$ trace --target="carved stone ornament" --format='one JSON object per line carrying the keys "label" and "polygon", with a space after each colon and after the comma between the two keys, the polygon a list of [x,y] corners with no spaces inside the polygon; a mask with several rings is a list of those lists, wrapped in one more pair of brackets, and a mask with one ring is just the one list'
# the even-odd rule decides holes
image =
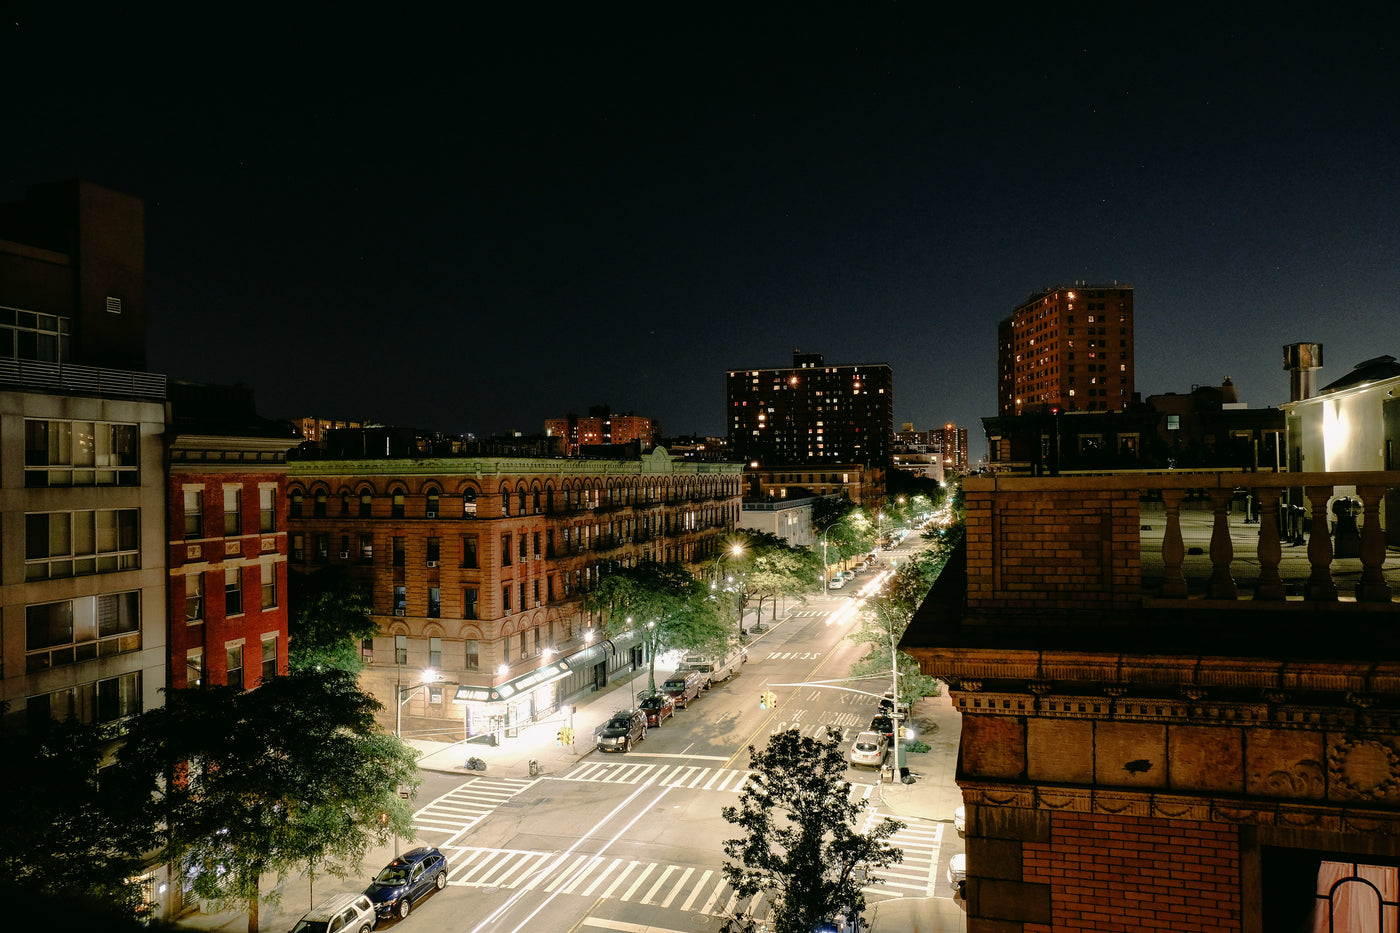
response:
{"label": "carved stone ornament", "polygon": [[959,682],[959,688],[964,691],[971,692],[979,692],[982,688],[982,682],[977,680],[964,680]]}
{"label": "carved stone ornament", "polygon": [[1284,691],[1274,690],[1264,690],[1262,693],[1263,698],[1268,702],[1272,704],[1281,704],[1287,702],[1288,696]]}
{"label": "carved stone ornament", "polygon": [[1034,694],[1038,696],[1044,696],[1052,691],[1052,684],[1042,681],[1033,681],[1028,684],[1028,689]]}
{"label": "carved stone ornament", "polygon": [[1125,683],[1114,683],[1110,684],[1106,684],[1102,687],[1104,694],[1115,697],[1120,697],[1126,694],[1129,689],[1129,685]]}
{"label": "carved stone ornament", "polygon": [[1374,702],[1374,698],[1365,694],[1348,693],[1346,697],[1348,702],[1362,709],[1370,708]]}
{"label": "carved stone ornament", "polygon": [[1378,740],[1344,738],[1328,751],[1328,773],[1331,782],[1363,800],[1391,799],[1400,791],[1400,755],[1388,745]]}
{"label": "carved stone ornament", "polygon": [[1208,694],[1208,688],[1197,686],[1181,686],[1180,691],[1181,695],[1192,701],[1198,701]]}

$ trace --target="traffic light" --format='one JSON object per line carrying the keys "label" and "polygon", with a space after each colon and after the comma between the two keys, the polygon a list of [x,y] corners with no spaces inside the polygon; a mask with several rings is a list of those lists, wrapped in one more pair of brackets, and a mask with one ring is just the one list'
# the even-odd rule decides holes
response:
{"label": "traffic light", "polygon": [[760,692],[760,709],[767,709],[767,692]]}
{"label": "traffic light", "polygon": [[559,731],[559,745],[572,745],[574,742],[574,731],[572,727],[564,726]]}
{"label": "traffic light", "polygon": [[556,737],[556,745],[561,747],[567,744],[566,737],[567,727],[561,727],[558,731]]}
{"label": "traffic light", "polygon": [[777,699],[775,694],[770,691],[765,691],[760,694],[760,708],[763,709],[775,708],[777,704]]}

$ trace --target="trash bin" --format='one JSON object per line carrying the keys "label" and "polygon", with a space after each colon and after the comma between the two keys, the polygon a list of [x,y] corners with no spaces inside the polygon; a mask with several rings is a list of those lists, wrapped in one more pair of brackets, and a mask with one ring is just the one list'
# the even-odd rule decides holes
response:
{"label": "trash bin", "polygon": [[892,766],[881,766],[881,783],[892,783],[894,778],[894,770]]}
{"label": "trash bin", "polygon": [[537,759],[531,758],[528,764],[530,776],[537,776],[539,773],[539,765]]}

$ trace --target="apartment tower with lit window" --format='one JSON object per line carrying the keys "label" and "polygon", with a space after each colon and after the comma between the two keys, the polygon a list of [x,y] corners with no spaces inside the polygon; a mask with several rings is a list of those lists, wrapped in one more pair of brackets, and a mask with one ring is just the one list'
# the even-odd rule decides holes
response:
{"label": "apartment tower with lit window", "polygon": [[1060,286],[1032,295],[998,325],[998,412],[1001,417],[1053,411],[1127,411],[1134,393],[1133,286],[1129,284],[1093,285]]}
{"label": "apartment tower with lit window", "polygon": [[890,364],[880,363],[835,366],[826,365],[821,355],[795,351],[791,368],[730,370],[726,382],[729,439],[734,458],[766,467],[802,464],[857,464],[881,470],[889,466],[893,441],[893,378]]}

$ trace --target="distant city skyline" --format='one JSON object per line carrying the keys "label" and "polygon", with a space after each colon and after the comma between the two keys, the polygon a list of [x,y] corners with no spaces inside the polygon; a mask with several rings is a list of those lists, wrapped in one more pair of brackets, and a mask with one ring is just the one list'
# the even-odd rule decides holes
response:
{"label": "distant city skyline", "polygon": [[997,324],[1031,293],[1066,282],[1132,283],[1135,293],[1138,392],[1144,397],[1232,379],[1251,408],[1287,401],[1282,345],[1305,340],[1325,345],[1324,385],[1364,359],[1400,350],[1394,295],[1400,292],[1400,139],[1391,99],[1400,12],[1392,5],[1003,5],[982,12],[882,3],[787,10],[699,11],[682,32],[627,11],[450,10],[429,21],[396,11],[325,18],[310,9],[234,15],[198,43],[167,41],[174,24],[154,8],[68,11],[35,4],[1,25],[14,72],[39,76],[8,102],[0,200],[21,199],[26,184],[78,177],[142,198],[146,206],[150,367],[173,378],[252,385],[262,414],[387,421],[458,433],[540,432],[546,418],[601,403],[656,419],[666,434],[725,434],[725,372],[781,366],[797,348],[842,364],[884,362],[893,368],[894,421],[967,426],[974,464],[986,451],[979,419],[996,414]]}

